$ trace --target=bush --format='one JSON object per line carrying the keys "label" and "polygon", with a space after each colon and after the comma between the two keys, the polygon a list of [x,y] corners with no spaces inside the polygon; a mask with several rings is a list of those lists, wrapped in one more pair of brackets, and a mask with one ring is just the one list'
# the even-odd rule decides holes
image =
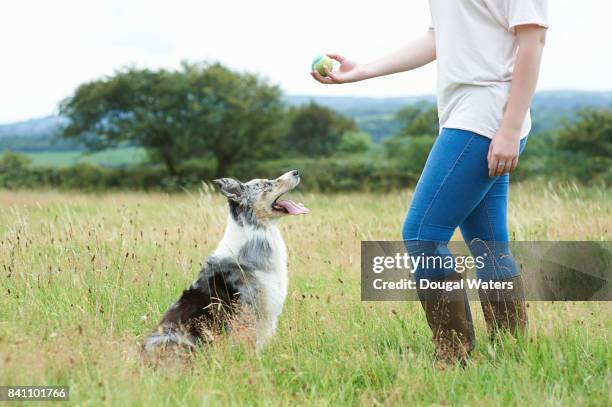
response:
{"label": "bush", "polygon": [[373,145],[372,140],[369,134],[362,132],[350,131],[343,134],[337,148],[338,153],[343,154],[349,154],[364,153],[372,149]]}
{"label": "bush", "polygon": [[421,173],[434,142],[436,138],[429,136],[416,136],[406,137],[396,136],[385,141],[384,145],[386,153],[386,157],[391,161],[390,165],[407,174],[412,178],[418,179]]}
{"label": "bush", "polygon": [[16,188],[22,186],[32,186],[34,183],[30,175],[28,170],[31,165],[31,160],[27,155],[16,153],[10,151],[6,151],[0,155],[0,185],[10,189]]}
{"label": "bush", "polygon": [[521,156],[516,170],[511,177],[516,180],[539,178],[550,180],[577,181],[583,183],[603,183],[608,186],[612,180],[612,158],[604,154],[595,154],[591,151],[585,151],[589,146],[579,147],[575,144],[573,148],[566,147],[561,137],[568,137],[566,133],[546,133],[530,135],[524,152]]}

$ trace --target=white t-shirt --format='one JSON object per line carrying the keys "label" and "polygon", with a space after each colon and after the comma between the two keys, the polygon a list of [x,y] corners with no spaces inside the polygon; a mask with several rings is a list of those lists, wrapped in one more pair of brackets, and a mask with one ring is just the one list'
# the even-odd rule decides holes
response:
{"label": "white t-shirt", "polygon": [[[508,99],[518,44],[514,30],[516,25],[535,24],[547,28],[547,0],[429,0],[432,19],[431,29],[435,30],[438,78],[437,92],[440,127],[455,128],[467,130],[492,138],[499,129]],[[521,137],[526,137],[531,129],[531,120],[529,110],[523,124]]]}

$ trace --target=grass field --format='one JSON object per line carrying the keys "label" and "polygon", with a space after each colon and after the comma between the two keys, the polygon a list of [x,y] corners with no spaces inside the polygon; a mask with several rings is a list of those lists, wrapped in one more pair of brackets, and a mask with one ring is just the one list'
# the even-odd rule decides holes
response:
{"label": "grass field", "polygon": [[86,162],[108,167],[114,167],[131,165],[139,163],[146,159],[146,152],[141,147],[124,147],[122,148],[111,149],[95,153],[88,153],[84,151],[58,151],[38,152],[26,153],[32,160],[32,164],[36,166],[52,166],[63,167],[73,165],[80,162]]}
{"label": "grass field", "polygon": [[[307,216],[285,219],[281,225],[289,250],[290,289],[276,338],[259,356],[242,344],[223,339],[189,363],[153,368],[141,362],[138,343],[152,329],[163,311],[195,277],[200,264],[222,236],[226,214],[222,198],[207,192],[173,195],[134,193],[94,195],[47,192],[0,192],[0,385],[69,385],[71,404],[88,405],[350,405],[467,405],[610,406],[612,385],[611,308],[610,303],[529,303],[530,333],[527,339],[490,346],[478,302],[474,304],[478,344],[468,368],[438,368],[431,360],[433,348],[423,314],[417,303],[361,303],[359,280],[360,239],[397,240],[410,192],[381,196],[362,194],[327,196],[309,193],[299,198],[313,211]],[[612,213],[607,191],[601,189],[539,184],[514,184],[509,219],[514,240],[611,240]]]}

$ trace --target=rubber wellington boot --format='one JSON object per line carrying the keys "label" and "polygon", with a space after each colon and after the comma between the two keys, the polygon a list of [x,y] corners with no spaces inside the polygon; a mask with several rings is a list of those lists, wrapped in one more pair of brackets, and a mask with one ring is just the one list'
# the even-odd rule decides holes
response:
{"label": "rubber wellington boot", "polygon": [[527,319],[524,290],[521,277],[516,277],[504,279],[499,281],[513,284],[512,289],[479,289],[479,296],[484,316],[489,334],[492,340],[498,338],[499,334],[505,332],[509,333],[515,336],[525,331],[527,326]]}
{"label": "rubber wellington boot", "polygon": [[[449,291],[443,288],[429,289],[417,289],[418,295],[425,313],[428,324],[433,334],[433,341],[436,347],[436,358],[447,363],[465,363],[469,354],[475,346],[473,326],[465,289],[457,287]],[[454,273],[441,280],[435,280],[445,284],[454,283],[459,284],[462,278],[459,274]]]}

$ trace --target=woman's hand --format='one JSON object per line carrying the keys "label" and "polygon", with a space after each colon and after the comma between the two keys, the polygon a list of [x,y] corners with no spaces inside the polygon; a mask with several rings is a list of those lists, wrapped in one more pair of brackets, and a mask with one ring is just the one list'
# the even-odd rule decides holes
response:
{"label": "woman's hand", "polygon": [[491,141],[487,158],[488,162],[489,176],[492,177],[500,176],[507,172],[511,172],[516,168],[518,161],[520,142],[520,133],[501,130],[499,130]]}
{"label": "woman's hand", "polygon": [[340,64],[339,70],[332,72],[325,68],[327,76],[323,76],[316,71],[311,72],[311,74],[315,80],[324,84],[338,84],[355,82],[363,80],[368,78],[366,71],[363,67],[355,62],[348,60],[341,56],[336,54],[327,54],[328,57],[339,62]]}

